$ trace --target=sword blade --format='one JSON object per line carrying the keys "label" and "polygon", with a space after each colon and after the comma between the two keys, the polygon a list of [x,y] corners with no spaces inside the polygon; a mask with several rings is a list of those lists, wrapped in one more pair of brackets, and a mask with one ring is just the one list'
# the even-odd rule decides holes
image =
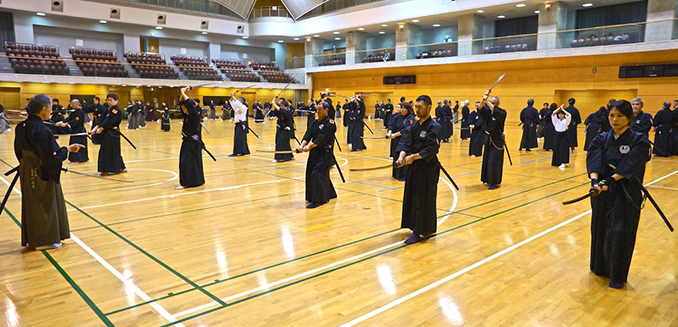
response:
{"label": "sword blade", "polygon": [[77,171],[70,170],[69,168],[61,168],[61,170],[67,173],[69,172],[74,174],[96,178],[107,180],[115,181],[119,182],[134,183],[134,181],[125,180],[107,177],[89,174]]}
{"label": "sword blade", "polygon": [[589,193],[583,196],[567,201],[562,202],[563,205],[568,205],[579,202],[588,198],[592,196],[592,192],[589,192]]}
{"label": "sword blade", "polygon": [[350,168],[349,171],[370,171],[386,169],[394,167],[393,166],[393,164],[389,164],[389,165],[380,166],[367,168]]}
{"label": "sword blade", "polygon": [[506,70],[495,82],[489,89],[491,91],[493,88],[494,87],[505,77],[509,70]]}

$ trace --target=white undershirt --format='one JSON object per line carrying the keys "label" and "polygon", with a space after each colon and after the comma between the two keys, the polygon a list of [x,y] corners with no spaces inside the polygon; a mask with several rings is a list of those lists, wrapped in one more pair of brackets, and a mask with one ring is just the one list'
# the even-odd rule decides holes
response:
{"label": "white undershirt", "polygon": [[552,121],[555,128],[556,132],[566,132],[571,121],[571,114],[565,111],[565,118],[561,120],[557,118],[557,114],[552,114]]}
{"label": "white undershirt", "polygon": [[245,122],[247,118],[246,117],[247,107],[238,100],[230,100],[231,107],[234,109],[235,115],[234,113],[234,118],[236,123],[241,122]]}

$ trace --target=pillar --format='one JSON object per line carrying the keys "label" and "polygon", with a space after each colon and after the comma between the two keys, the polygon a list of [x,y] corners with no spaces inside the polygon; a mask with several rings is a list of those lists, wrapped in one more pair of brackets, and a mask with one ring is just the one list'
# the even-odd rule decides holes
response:
{"label": "pillar", "polygon": [[676,31],[676,24],[670,20],[676,17],[677,9],[677,0],[649,0],[647,10],[647,24],[645,30],[645,42],[659,41],[666,40],[671,40],[673,35],[678,35]]}
{"label": "pillar", "polygon": [[458,48],[458,56],[464,56],[482,53],[482,44],[478,42],[473,42],[474,39],[479,39],[483,37],[483,21],[482,16],[475,14],[468,14],[460,17],[458,21],[458,39],[459,43]]}
{"label": "pillar", "polygon": [[305,44],[305,68],[316,67],[323,60],[322,58],[324,41],[319,38],[307,38]]}
{"label": "pillar", "polygon": [[346,64],[348,65],[357,63],[361,63],[363,58],[365,57],[366,43],[366,34],[363,32],[355,31],[351,31],[346,33]]}

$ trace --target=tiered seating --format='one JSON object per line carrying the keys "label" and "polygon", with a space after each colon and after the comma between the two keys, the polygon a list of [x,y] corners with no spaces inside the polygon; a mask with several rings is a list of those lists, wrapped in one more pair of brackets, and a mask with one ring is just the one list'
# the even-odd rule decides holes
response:
{"label": "tiered seating", "polygon": [[289,75],[283,72],[273,63],[268,63],[252,62],[251,67],[261,75],[266,81],[276,83],[287,83],[294,82],[294,79]]}
{"label": "tiered seating", "polygon": [[361,60],[364,63],[377,62],[390,61],[394,60],[395,56],[391,55],[393,54],[389,52],[381,52],[374,55],[369,55]]}
{"label": "tiered seating", "polygon": [[130,53],[128,52],[123,55],[126,59],[139,74],[143,78],[175,79],[178,79],[178,74],[170,67],[162,56],[158,54],[146,53]]}
{"label": "tiered seating", "polygon": [[531,46],[526,43],[516,43],[518,44],[513,44],[497,45],[493,46],[485,47],[483,51],[484,54],[503,53],[509,52],[528,51],[533,51],[536,47]]}
{"label": "tiered seating", "polygon": [[128,77],[128,73],[124,68],[115,55],[115,51],[109,50],[86,49],[78,48],[70,48],[69,52],[85,76],[121,77]]}
{"label": "tiered seating", "polygon": [[216,80],[214,81],[222,80],[218,72],[213,69],[203,58],[196,57],[180,56],[176,55],[170,57],[176,66],[191,80]]}
{"label": "tiered seating", "polygon": [[455,55],[454,51],[451,49],[444,49],[440,50],[434,50],[422,52],[420,52],[416,55],[416,59],[438,58],[441,57],[450,57]]}
{"label": "tiered seating", "polygon": [[608,33],[607,35],[601,36],[596,35],[580,36],[579,38],[573,39],[570,43],[571,47],[583,47],[615,44],[634,43],[638,42],[638,35],[635,33]]}
{"label": "tiered seating", "polygon": [[345,58],[334,58],[336,59],[331,59],[320,63],[319,66],[324,66],[339,65],[343,65],[346,63]]}
{"label": "tiered seating", "polygon": [[260,78],[243,64],[236,60],[212,59],[212,61],[217,67],[220,70],[227,76],[230,81],[247,82],[261,82]]}
{"label": "tiered seating", "polygon": [[18,73],[40,74],[63,75],[70,75],[70,71],[61,57],[57,47],[53,46],[47,46],[31,44],[11,43],[5,42],[4,49],[9,58],[13,69]]}

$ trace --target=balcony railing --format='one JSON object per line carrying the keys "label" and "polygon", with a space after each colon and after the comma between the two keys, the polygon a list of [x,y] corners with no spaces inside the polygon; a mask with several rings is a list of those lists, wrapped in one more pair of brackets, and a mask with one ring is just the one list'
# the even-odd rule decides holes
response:
{"label": "balcony railing", "polygon": [[253,10],[251,18],[273,17],[292,18],[286,9],[281,7],[272,6],[270,7],[264,7],[256,8]]}

